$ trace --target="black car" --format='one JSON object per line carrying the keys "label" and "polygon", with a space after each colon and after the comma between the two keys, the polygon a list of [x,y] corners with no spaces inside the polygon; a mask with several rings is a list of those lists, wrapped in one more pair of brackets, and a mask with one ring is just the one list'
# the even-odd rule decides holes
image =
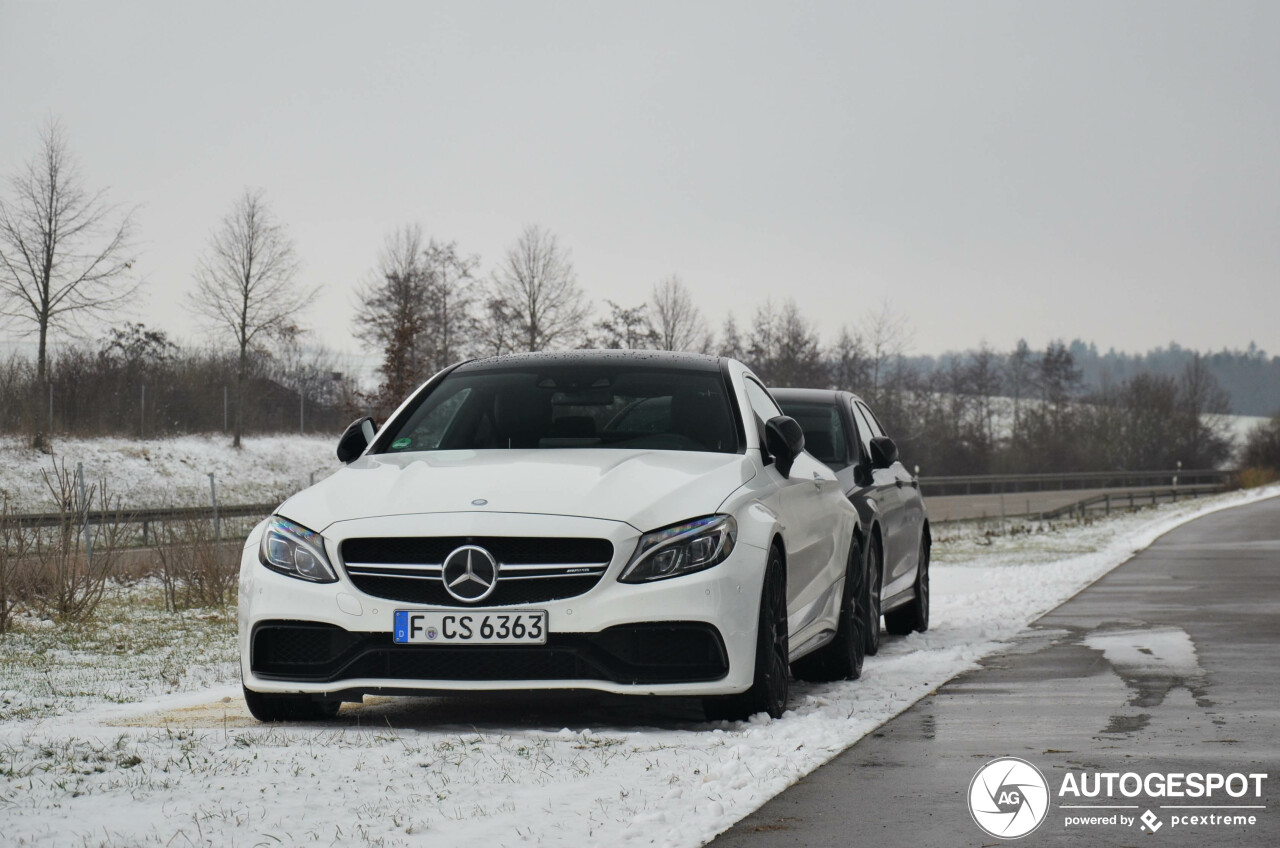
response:
{"label": "black car", "polygon": [[929,627],[929,561],[931,540],[927,512],[916,480],[899,459],[897,448],[866,403],[856,395],[843,391],[807,389],[776,389],[771,392],[785,414],[797,420],[804,431],[806,451],[835,471],[842,487],[860,516],[858,539],[867,566],[863,598],[866,653],[876,654],[880,641],[879,619],[882,613],[887,632],[900,636]]}

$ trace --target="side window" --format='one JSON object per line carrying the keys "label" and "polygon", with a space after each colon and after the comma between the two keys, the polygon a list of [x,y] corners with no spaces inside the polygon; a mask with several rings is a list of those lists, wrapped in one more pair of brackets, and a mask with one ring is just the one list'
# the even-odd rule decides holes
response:
{"label": "side window", "polygon": [[836,463],[835,467],[842,467],[848,464],[846,457],[847,452],[844,425],[837,406],[831,406],[829,410],[830,430],[832,445],[832,460]]}
{"label": "side window", "polygon": [[783,414],[772,398],[761,385],[752,379],[748,378],[744,380],[748,400],[755,414],[764,422]]}
{"label": "side window", "polygon": [[880,423],[878,418],[876,418],[876,412],[872,412],[872,407],[863,404],[863,411],[867,412],[867,419],[872,425],[872,430],[876,431],[876,436],[888,436],[888,433],[884,432],[884,425]]}
{"label": "side window", "polygon": [[858,405],[864,415],[870,426],[872,436],[879,437],[883,437],[885,434],[878,421],[870,410],[865,404],[859,403]]}
{"label": "side window", "polygon": [[854,402],[851,406],[858,434],[859,443],[861,443],[863,455],[869,459],[871,439],[873,435],[871,428],[863,411],[862,405]]}

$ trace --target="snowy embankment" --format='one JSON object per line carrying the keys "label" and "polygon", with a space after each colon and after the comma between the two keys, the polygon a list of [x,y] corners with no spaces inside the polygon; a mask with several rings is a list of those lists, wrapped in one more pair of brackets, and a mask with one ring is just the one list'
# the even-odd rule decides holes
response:
{"label": "snowy embankment", "polygon": [[[795,687],[791,710],[781,720],[709,725],[700,721],[696,705],[557,696],[545,697],[373,700],[361,708],[345,707],[336,725],[262,726],[246,718],[234,686],[185,692],[192,677],[173,677],[168,696],[112,707],[83,696],[53,703],[49,718],[14,718],[0,725],[0,830],[11,844],[54,845],[298,844],[411,845],[700,845],[950,678],[997,650],[1042,615],[1170,529],[1198,515],[1280,493],[1280,486],[1175,504],[1048,532],[989,537],[974,530],[958,531],[935,547],[933,629],[885,643],[879,655],[868,659],[862,681]],[[235,680],[230,664],[223,672],[202,679]],[[30,671],[23,684],[42,679]]]}
{"label": "snowy embankment", "polygon": [[54,503],[41,474],[64,462],[70,471],[82,462],[87,481],[106,478],[112,492],[122,497],[122,505],[127,508],[209,505],[211,496],[208,474],[214,473],[220,504],[278,503],[308,484],[313,474],[318,480],[340,467],[335,456],[336,438],[329,436],[246,436],[241,450],[232,449],[228,435],[146,440],[117,438],[55,439],[53,456],[30,449],[20,437],[0,437],[0,501],[7,497],[15,508],[24,511],[41,511]]}

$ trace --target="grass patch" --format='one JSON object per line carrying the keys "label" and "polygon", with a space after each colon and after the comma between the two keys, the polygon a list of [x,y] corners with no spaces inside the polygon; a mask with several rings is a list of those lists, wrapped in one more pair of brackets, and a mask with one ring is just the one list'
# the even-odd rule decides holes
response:
{"label": "grass patch", "polygon": [[163,591],[156,581],[145,581],[131,586],[112,588],[91,620],[54,621],[29,614],[16,617],[11,631],[0,637],[0,721],[50,717],[103,704],[128,703],[159,695],[193,690],[238,680],[235,615],[232,607],[165,612]]}

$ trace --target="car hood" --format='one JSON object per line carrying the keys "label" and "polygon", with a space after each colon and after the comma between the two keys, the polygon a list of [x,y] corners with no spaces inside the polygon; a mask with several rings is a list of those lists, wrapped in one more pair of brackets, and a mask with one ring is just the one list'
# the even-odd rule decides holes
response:
{"label": "car hood", "polygon": [[623,521],[643,532],[714,512],[729,494],[754,476],[754,466],[746,455],[702,452],[592,449],[543,449],[531,450],[436,451],[365,456],[286,501],[277,512],[318,532],[338,521],[394,515],[459,512],[492,512],[549,514]]}

